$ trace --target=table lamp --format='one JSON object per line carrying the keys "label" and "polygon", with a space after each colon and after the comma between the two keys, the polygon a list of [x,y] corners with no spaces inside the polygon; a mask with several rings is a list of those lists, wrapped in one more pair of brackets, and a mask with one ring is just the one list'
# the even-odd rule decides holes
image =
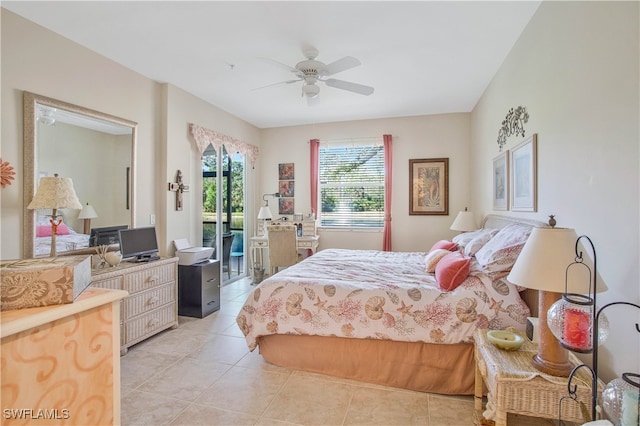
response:
{"label": "table lamp", "polygon": [[271,212],[269,207],[267,206],[262,206],[260,209],[258,216],[258,220],[262,220],[262,235],[266,235],[266,222],[272,219],[272,212]]}
{"label": "table lamp", "polygon": [[84,229],[83,234],[90,234],[90,223],[92,218],[97,218],[98,216],[95,210],[92,206],[87,203],[87,204],[83,206],[78,216],[78,219],[84,219]]}
{"label": "table lamp", "polygon": [[56,240],[57,228],[62,222],[62,216],[57,214],[57,209],[82,209],[82,206],[78,199],[74,189],[72,179],[59,177],[57,173],[52,177],[41,177],[38,189],[33,199],[27,207],[29,209],[52,209],[52,213],[50,221],[52,229],[51,236],[51,244],[50,257],[56,257]]}
{"label": "table lamp", "polygon": [[506,280],[517,285],[539,291],[538,297],[539,335],[538,353],[534,355],[533,364],[539,371],[555,376],[568,377],[574,367],[569,361],[568,352],[560,343],[549,328],[547,321],[547,313],[550,307],[567,291],[577,292],[584,289],[578,289],[576,284],[566,282],[566,267],[574,261],[577,236],[573,229],[548,227],[550,228],[533,228],[530,235]]}
{"label": "table lamp", "polygon": [[468,211],[465,206],[465,210],[459,212],[451,226],[450,229],[456,231],[465,232],[472,231],[477,229],[476,222],[473,213]]}

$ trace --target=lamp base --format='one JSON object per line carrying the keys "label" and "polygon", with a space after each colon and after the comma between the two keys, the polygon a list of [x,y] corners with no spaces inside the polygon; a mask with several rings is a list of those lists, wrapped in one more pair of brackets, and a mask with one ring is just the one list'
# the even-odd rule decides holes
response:
{"label": "lamp base", "polygon": [[561,377],[568,377],[575,366],[569,362],[563,363],[557,363],[550,361],[542,359],[537,353],[533,358],[533,364],[536,369],[546,374]]}
{"label": "lamp base", "polygon": [[549,309],[556,301],[560,299],[560,293],[549,292],[545,291],[539,291],[538,298],[538,313],[539,319],[538,323],[539,333],[538,352],[533,359],[533,364],[536,369],[546,374],[562,377],[568,377],[574,366],[569,362],[568,351],[562,347],[547,325],[547,313]]}

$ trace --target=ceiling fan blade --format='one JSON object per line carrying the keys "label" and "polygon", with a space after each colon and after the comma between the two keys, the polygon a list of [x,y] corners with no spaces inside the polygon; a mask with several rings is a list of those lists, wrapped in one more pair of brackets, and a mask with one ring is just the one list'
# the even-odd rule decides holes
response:
{"label": "ceiling fan blade", "polygon": [[345,90],[364,95],[368,96],[374,92],[374,88],[372,87],[350,82],[341,80],[333,79],[328,79],[324,81],[328,86]]}
{"label": "ceiling fan blade", "polygon": [[296,80],[292,80],[284,81],[267,85],[251,89],[252,91],[257,90],[258,90],[270,87],[278,86],[282,85],[295,83],[303,80],[300,79],[294,79]]}
{"label": "ceiling fan blade", "polygon": [[285,64],[269,58],[260,58],[260,59],[268,62],[293,73],[299,76],[301,74],[299,70],[295,68]]}
{"label": "ceiling fan blade", "polygon": [[325,66],[325,71],[322,75],[328,76],[353,68],[360,65],[362,63],[358,59],[348,56],[343,58],[329,64]]}

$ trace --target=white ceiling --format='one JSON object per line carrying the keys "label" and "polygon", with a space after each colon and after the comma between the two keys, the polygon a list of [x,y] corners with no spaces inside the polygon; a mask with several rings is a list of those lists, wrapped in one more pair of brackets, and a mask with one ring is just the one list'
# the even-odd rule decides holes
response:
{"label": "white ceiling", "polygon": [[[272,2],[172,1],[112,2],[3,1],[2,6],[158,82],[169,83],[261,128],[339,121],[471,111],[539,5],[541,1],[413,1],[405,2],[389,1],[321,2],[299,1]],[[309,107],[301,95],[302,82],[253,90],[259,87],[295,78],[292,73],[264,59],[268,58],[292,66],[303,59],[302,48],[312,46],[319,50],[318,60],[327,64],[346,56],[355,56],[362,64],[332,77],[375,87],[375,92],[368,97],[321,84],[318,104]]]}

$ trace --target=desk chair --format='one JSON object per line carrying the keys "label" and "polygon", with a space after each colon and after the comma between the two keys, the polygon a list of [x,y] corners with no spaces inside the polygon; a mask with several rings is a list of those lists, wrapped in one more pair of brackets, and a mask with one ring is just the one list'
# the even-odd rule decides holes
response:
{"label": "desk chair", "polygon": [[223,250],[222,255],[223,253],[222,260],[223,272],[226,271],[230,280],[231,272],[230,258],[234,235],[230,233],[231,234],[223,234]]}
{"label": "desk chair", "polygon": [[237,258],[237,272],[240,276],[240,272],[241,260],[244,256],[243,241],[243,234],[241,230],[239,233],[234,233],[234,238],[231,251],[231,258]]}
{"label": "desk chair", "polygon": [[268,233],[269,255],[270,271],[272,276],[281,267],[286,267],[294,265],[298,262],[298,254],[296,238],[297,234],[297,229],[295,225],[272,225],[267,227]]}

